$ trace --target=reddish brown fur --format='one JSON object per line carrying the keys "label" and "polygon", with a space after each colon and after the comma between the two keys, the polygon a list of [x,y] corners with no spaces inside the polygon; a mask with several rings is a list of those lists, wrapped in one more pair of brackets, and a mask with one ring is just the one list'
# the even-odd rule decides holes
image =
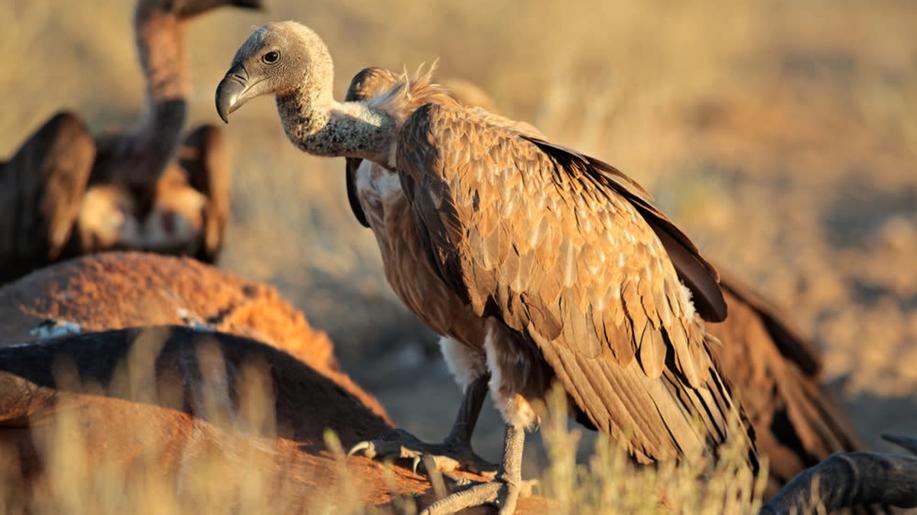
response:
{"label": "reddish brown fur", "polygon": [[[40,478],[44,463],[34,445],[33,435],[45,432],[53,418],[68,413],[79,418],[89,467],[114,464],[128,470],[136,456],[151,456],[158,473],[184,483],[191,479],[181,477],[190,460],[197,463],[255,453],[254,465],[300,492],[300,499],[289,508],[295,511],[323,498],[332,498],[339,481],[336,465],[324,449],[323,433],[327,427],[335,430],[346,444],[390,426],[338,387],[332,378],[278,353],[265,352],[253,341],[188,331],[172,335],[158,361],[157,381],[161,392],[178,378],[189,392],[201,386],[199,376],[188,373],[196,359],[195,340],[209,345],[216,343],[235,371],[248,362],[261,360],[271,372],[278,392],[276,405],[278,436],[266,442],[256,436],[233,435],[218,426],[193,403],[189,407],[157,405],[121,398],[117,395],[83,394],[77,386],[51,387],[41,366],[50,368],[50,363],[29,363],[24,356],[44,349],[20,348],[4,358],[0,373],[0,463],[19,462],[20,475],[6,479],[26,481],[24,492],[35,488],[33,495],[42,495]],[[95,380],[90,370],[100,370],[99,360],[113,368],[112,349],[120,350],[123,344],[137,345],[139,330],[79,336],[60,344],[78,356],[80,350],[94,348],[88,340],[103,346],[109,353],[71,358],[84,380]],[[358,501],[372,505],[389,503],[392,493],[378,466],[363,457],[349,460],[354,474],[362,480]],[[394,491],[403,494],[426,491],[429,487],[419,476],[402,468],[392,471]],[[252,471],[246,467],[235,474],[224,470],[220,480],[241,484]]]}
{"label": "reddish brown fur", "polygon": [[378,401],[358,387],[336,365],[330,340],[325,334],[310,327],[303,315],[284,300],[271,287],[246,281],[191,259],[127,252],[88,256],[49,267],[25,277],[0,289],[0,346],[35,339],[31,332],[46,319],[78,323],[84,332],[153,325],[204,323],[216,330],[251,337],[288,352],[341,384],[380,416],[387,417]]}

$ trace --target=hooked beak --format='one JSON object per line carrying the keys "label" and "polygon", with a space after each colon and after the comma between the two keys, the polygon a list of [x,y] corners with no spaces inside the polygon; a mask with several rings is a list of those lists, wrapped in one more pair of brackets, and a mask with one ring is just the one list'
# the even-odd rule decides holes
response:
{"label": "hooked beak", "polygon": [[237,109],[244,103],[244,96],[249,87],[249,77],[244,67],[240,64],[235,64],[229,70],[219,84],[216,91],[215,101],[218,114],[225,123],[228,123],[228,116]]}

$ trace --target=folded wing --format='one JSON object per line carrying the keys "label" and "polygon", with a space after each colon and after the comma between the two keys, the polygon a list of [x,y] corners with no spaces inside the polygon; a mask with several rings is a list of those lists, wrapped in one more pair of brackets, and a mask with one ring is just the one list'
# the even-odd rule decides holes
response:
{"label": "folded wing", "polygon": [[[430,104],[419,108],[402,127],[398,143],[397,167],[420,230],[441,279],[469,303],[478,315],[495,317],[537,345],[572,398],[597,428],[616,434],[632,433],[631,450],[648,461],[675,456],[698,444],[722,441],[731,401],[710,359],[709,342],[690,297],[701,298],[715,316],[722,299],[713,270],[684,235],[650,204],[644,191],[609,165],[533,138],[511,124],[495,122],[461,106]],[[687,290],[684,285],[655,223],[695,266],[702,289]],[[703,433],[693,430],[693,419],[702,421]]]}

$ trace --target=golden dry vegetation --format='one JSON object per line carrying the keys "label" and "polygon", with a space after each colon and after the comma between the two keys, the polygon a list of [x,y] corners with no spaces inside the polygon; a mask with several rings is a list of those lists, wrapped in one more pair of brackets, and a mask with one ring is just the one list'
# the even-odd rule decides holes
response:
{"label": "golden dry vegetation", "polygon": [[[388,462],[381,473],[390,491],[386,505],[365,505],[361,500],[379,504],[379,496],[367,492],[368,474],[350,463],[335,432],[324,431],[325,450],[309,464],[296,459],[281,436],[271,384],[270,363],[258,358],[241,364],[234,379],[226,374],[235,366],[224,360],[220,345],[203,335],[185,364],[193,362],[202,379],[190,392],[192,399],[182,398],[182,384],[152,368],[156,355],[165,351],[167,334],[156,328],[138,333],[123,363],[116,367],[108,386],[82,380],[70,360],[60,359],[54,366],[58,392],[56,407],[34,418],[31,438],[44,466],[37,479],[27,483],[15,473],[17,456],[0,446],[0,514],[112,514],[131,513],[156,515],[249,513],[256,514],[335,513],[416,514],[420,492],[405,492]],[[714,465],[700,453],[655,468],[635,466],[623,450],[605,438],[598,438],[588,464],[577,465],[576,457],[580,431],[568,429],[565,394],[557,388],[550,397],[551,410],[542,427],[550,461],[541,475],[539,490],[550,499],[550,510],[559,513],[757,513],[767,475],[753,476],[745,461],[747,448],[743,439],[730,440],[720,450],[720,460]],[[434,471],[431,482],[435,497],[442,497],[446,490],[443,476]],[[178,416],[170,408],[189,402],[194,405],[195,417]],[[536,510],[524,509],[522,513],[545,513],[543,501]],[[193,434],[185,439],[176,435],[186,430]],[[107,416],[116,419],[116,424],[102,422]]]}
{"label": "golden dry vegetation", "polygon": [[[255,24],[274,19],[297,19],[323,34],[336,60],[340,96],[351,76],[365,65],[412,68],[439,58],[440,75],[468,78],[492,93],[498,106],[513,117],[531,121],[554,138],[609,161],[647,185],[661,204],[719,265],[760,289],[790,313],[824,350],[826,378],[837,384],[857,425],[874,446],[881,431],[917,433],[917,175],[917,4],[908,0],[765,0],[525,1],[467,1],[270,0],[268,13],[217,12],[190,26],[193,122],[218,122],[212,104],[213,90],[236,48]],[[443,436],[458,394],[435,354],[431,336],[398,305],[385,282],[372,236],[355,223],[345,200],[342,161],[306,157],[284,139],[272,103],[265,99],[238,113],[227,130],[235,153],[233,216],[222,266],[249,278],[273,283],[305,310],[311,321],[330,332],[345,369],[381,399],[396,421],[427,440]],[[62,106],[80,112],[97,132],[126,126],[140,109],[142,88],[130,39],[131,2],[83,0],[64,9],[55,0],[6,0],[0,4],[2,67],[0,74],[0,156],[9,155],[29,132]],[[475,443],[485,455],[495,456],[501,438],[491,413]]]}

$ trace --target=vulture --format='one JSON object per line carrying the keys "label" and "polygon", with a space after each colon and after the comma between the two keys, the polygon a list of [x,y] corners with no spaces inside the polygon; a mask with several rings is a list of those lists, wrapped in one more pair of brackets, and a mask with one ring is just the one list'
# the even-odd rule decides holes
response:
{"label": "vulture", "polygon": [[579,422],[608,434],[638,462],[649,464],[705,452],[712,458],[732,428],[748,445],[748,466],[758,468],[752,430],[745,422],[730,423],[739,411],[713,355],[720,343],[706,331],[705,323],[725,320],[727,310],[717,273],[688,238],[652,202],[641,186],[609,164],[543,139],[529,127],[482,110],[463,107],[431,82],[430,71],[401,79],[385,93],[366,101],[336,101],[333,97],[333,63],[327,46],[313,30],[293,21],[262,25],[241,45],[216,92],[216,109],[223,119],[256,96],[274,95],[284,131],[295,146],[313,155],[364,159],[355,171],[356,195],[379,244],[388,281],[402,301],[440,336],[450,368],[466,393],[453,431],[443,446],[467,451],[467,436],[484,393],[489,391],[505,422],[504,452],[495,478],[454,493],[426,508],[428,513],[450,513],[473,505],[496,504],[503,513],[512,513],[522,489],[521,462],[526,429],[538,424],[551,385],[561,386]]}
{"label": "vulture", "polygon": [[[729,314],[723,322],[707,325],[707,330],[725,344],[716,349],[722,372],[732,387],[734,397],[738,398],[756,434],[756,445],[760,455],[768,458],[768,495],[772,494],[803,470],[816,465],[834,453],[860,451],[863,447],[861,439],[833,395],[821,383],[821,356],[815,344],[795,327],[788,316],[733,275],[724,273],[722,266],[717,266]],[[351,82],[346,101],[365,101],[381,96],[399,81],[399,76],[388,70],[372,67],[360,71]],[[351,158],[347,160],[346,174],[348,198],[355,217],[362,225],[374,229],[379,237],[384,237],[382,219],[368,220],[362,204],[369,199],[358,190],[356,173],[362,160]],[[495,113],[495,104],[485,92],[468,81],[452,79],[441,82],[451,97],[470,108],[482,108]],[[384,174],[384,170],[378,169],[369,173]],[[377,164],[369,163],[369,167],[380,168]]]}
{"label": "vulture", "polygon": [[135,126],[123,132],[94,138],[77,115],[61,111],[38,129],[0,170],[0,284],[60,259],[103,250],[128,249],[192,255],[210,263],[218,256],[229,209],[229,164],[226,145],[217,126],[201,125],[181,140],[186,117],[188,88],[183,37],[185,21],[223,4],[243,8],[259,8],[262,0],[139,0],[135,10],[134,25],[139,58],[145,80],[145,113]]}
{"label": "vulture", "polygon": [[[756,444],[760,453],[768,458],[768,483],[765,495],[770,496],[805,469],[814,466],[836,453],[860,451],[865,446],[834,394],[822,384],[821,372],[822,364],[821,357],[815,344],[790,322],[789,317],[733,275],[723,273],[721,267],[721,283],[730,314],[724,322],[707,325],[708,331],[724,343],[717,355],[721,368],[756,432]],[[877,507],[875,512],[884,512]]]}

